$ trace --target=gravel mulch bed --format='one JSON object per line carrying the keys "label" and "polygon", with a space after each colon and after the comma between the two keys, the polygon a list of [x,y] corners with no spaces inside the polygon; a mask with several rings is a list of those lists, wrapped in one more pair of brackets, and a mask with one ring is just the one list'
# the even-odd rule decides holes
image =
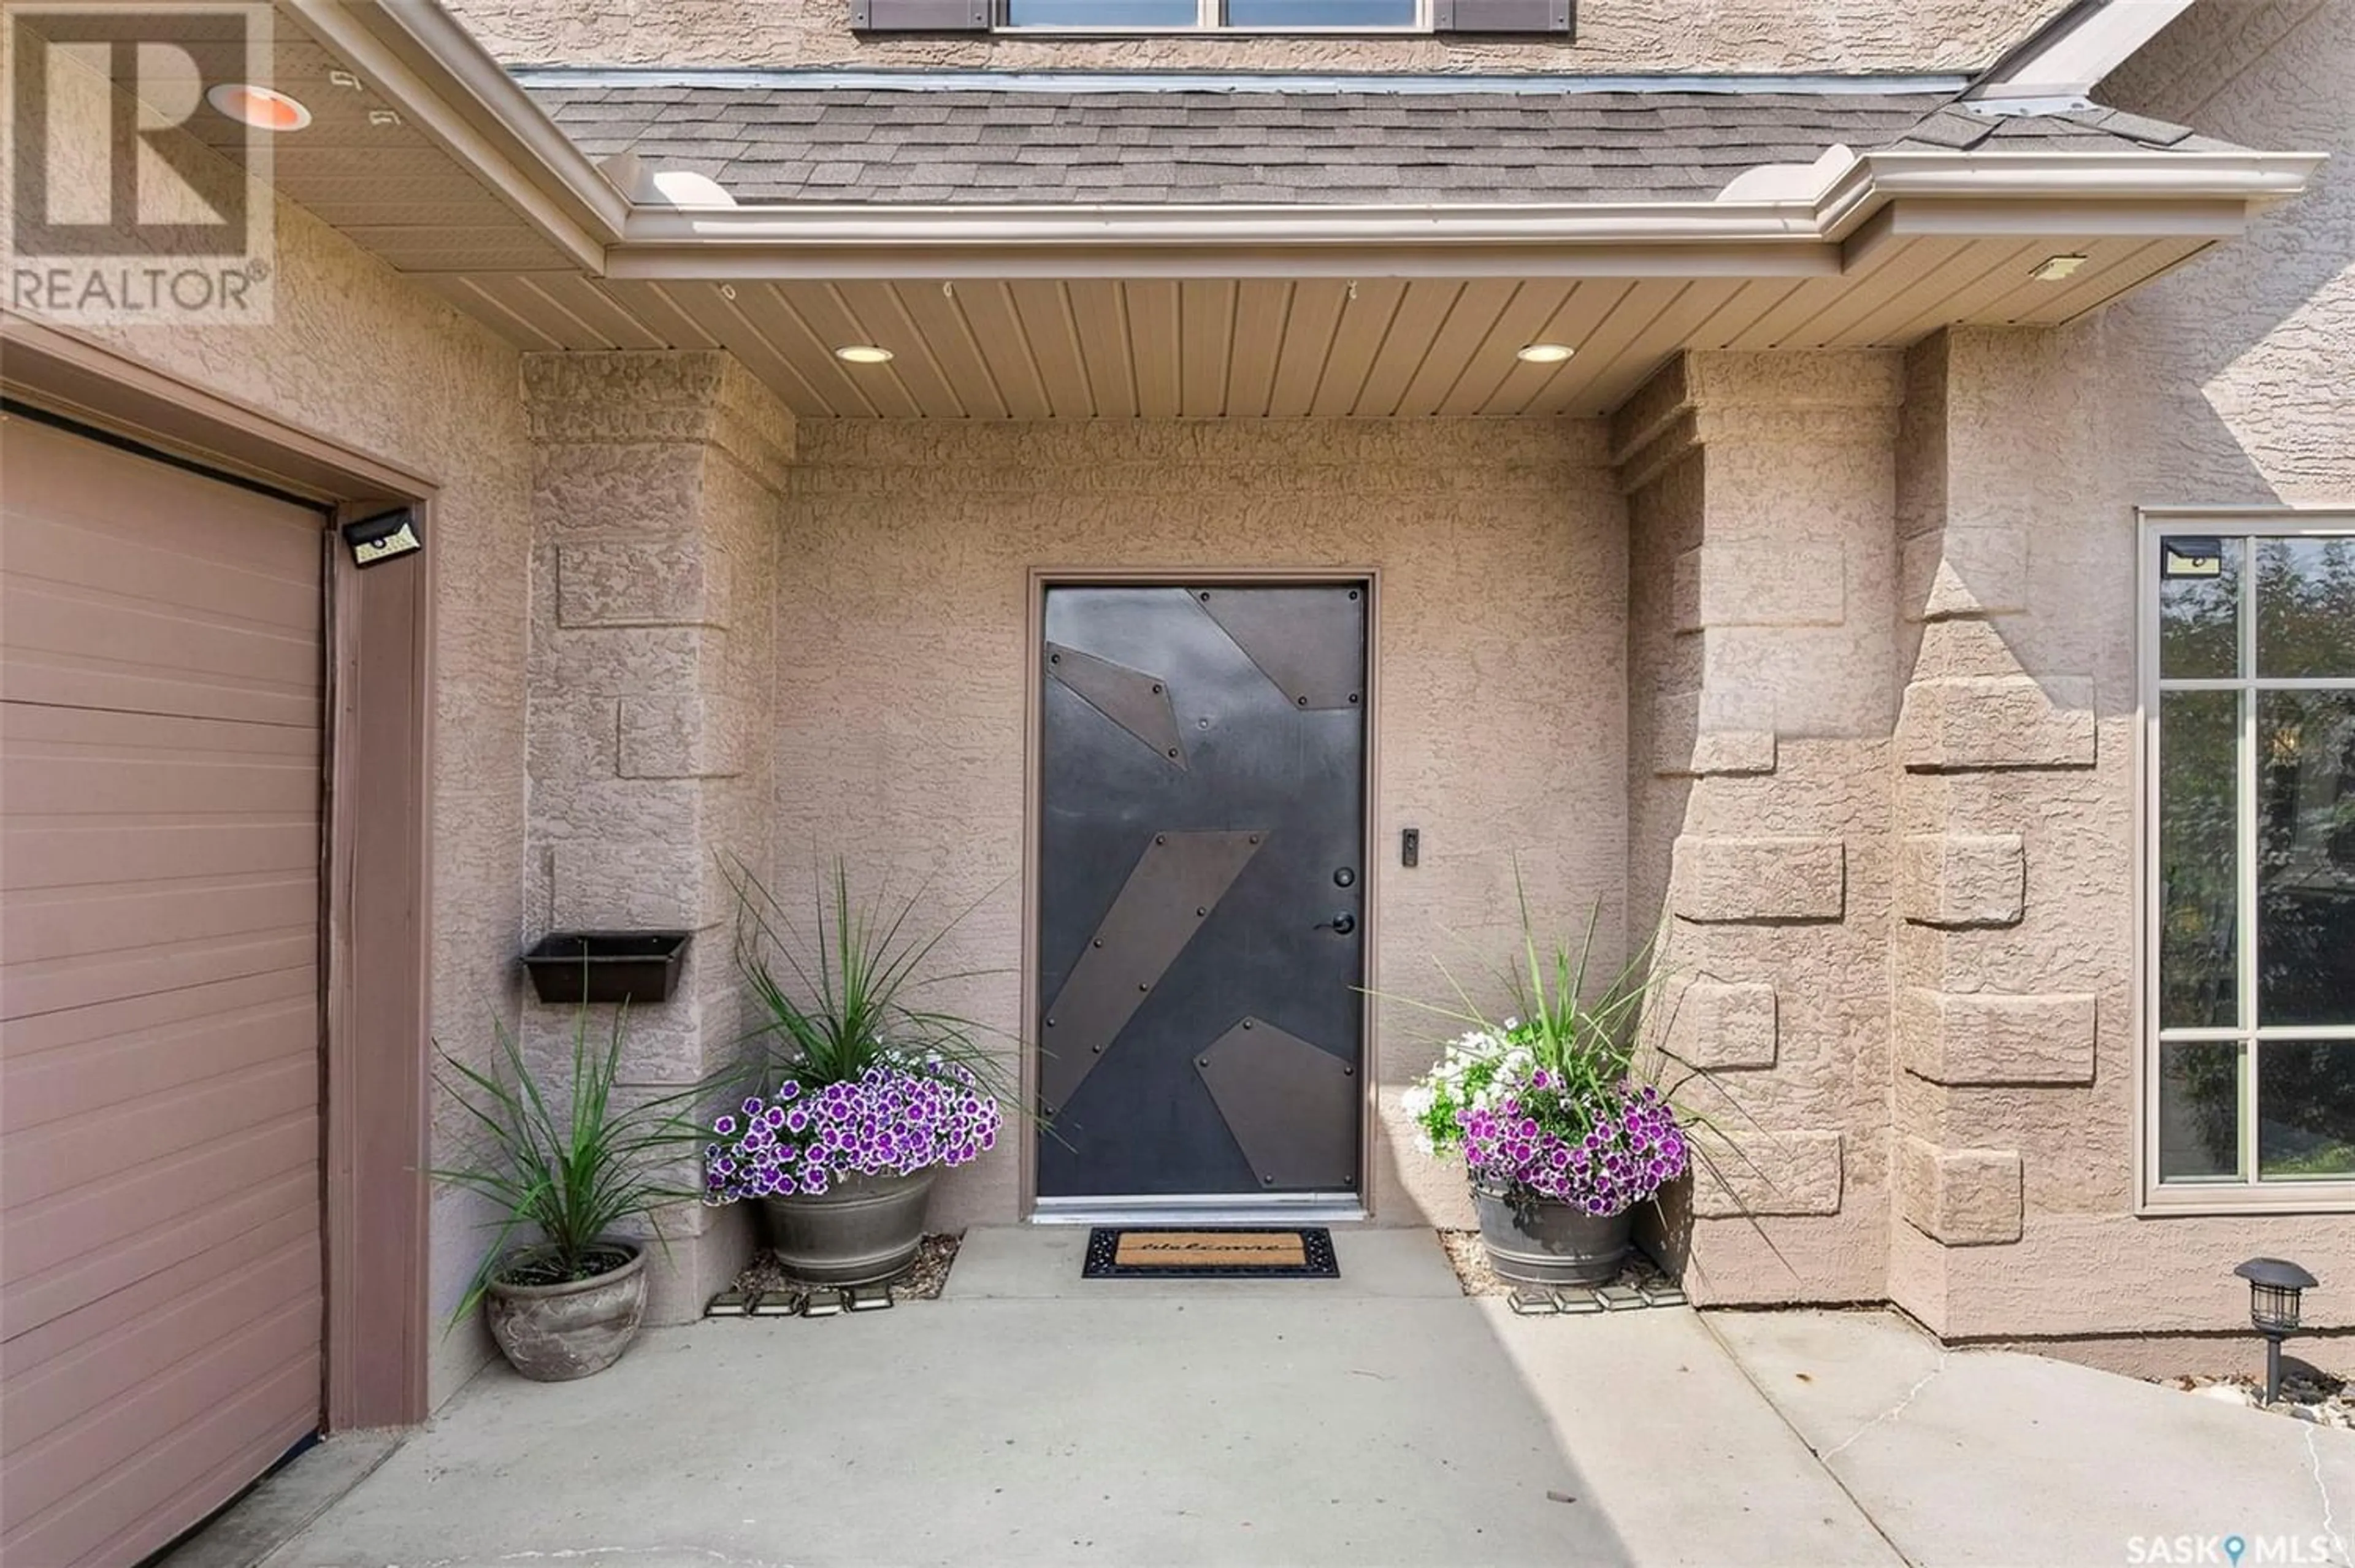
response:
{"label": "gravel mulch bed", "polygon": [[[961,1232],[924,1235],[916,1257],[908,1269],[889,1282],[898,1302],[936,1299],[941,1294],[961,1243]],[[749,1295],[783,1290],[799,1285],[782,1266],[774,1253],[765,1248],[757,1253],[735,1281],[735,1288]]]}
{"label": "gravel mulch bed", "polygon": [[2270,1405],[2264,1404],[2261,1383],[2254,1378],[2243,1375],[2222,1378],[2185,1375],[2155,1380],[2163,1385],[2222,1402],[2287,1415],[2317,1424],[2355,1430],[2355,1383],[2326,1374],[2316,1376],[2285,1371],[2279,1401]]}
{"label": "gravel mulch bed", "polygon": [[[1441,1230],[1437,1233],[1458,1278],[1463,1293],[1468,1296],[1510,1296],[1515,1286],[1497,1275],[1488,1264],[1476,1230]],[[1657,1290],[1674,1286],[1678,1283],[1639,1250],[1632,1251],[1612,1285],[1618,1286]]]}

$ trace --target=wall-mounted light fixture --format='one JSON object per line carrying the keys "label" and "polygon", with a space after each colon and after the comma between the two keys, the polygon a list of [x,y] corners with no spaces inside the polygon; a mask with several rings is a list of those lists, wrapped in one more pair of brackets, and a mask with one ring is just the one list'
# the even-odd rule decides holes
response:
{"label": "wall-mounted light fixture", "polygon": [[345,524],[340,531],[351,551],[356,567],[366,569],[422,549],[421,531],[413,509],[402,508]]}

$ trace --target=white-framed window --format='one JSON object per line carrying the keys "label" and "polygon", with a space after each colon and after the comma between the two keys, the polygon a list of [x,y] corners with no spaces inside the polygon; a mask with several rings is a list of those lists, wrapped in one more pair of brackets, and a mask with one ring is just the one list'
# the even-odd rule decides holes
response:
{"label": "white-framed window", "polygon": [[1430,31],[1432,25],[1432,0],[1003,0],[1002,26],[1007,28],[1082,32],[1201,30],[1295,33],[1326,31],[1354,33]]}
{"label": "white-framed window", "polygon": [[2145,783],[2145,1199],[2148,1208],[2355,1208],[2355,513],[2145,513],[2140,571]]}

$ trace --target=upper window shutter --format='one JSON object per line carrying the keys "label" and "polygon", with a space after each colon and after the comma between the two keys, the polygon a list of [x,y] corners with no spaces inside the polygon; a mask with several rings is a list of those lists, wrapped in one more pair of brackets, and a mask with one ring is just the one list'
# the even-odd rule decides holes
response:
{"label": "upper window shutter", "polygon": [[964,32],[990,30],[992,0],[852,0],[852,29],[860,32]]}
{"label": "upper window shutter", "polygon": [[1570,35],[1573,31],[1574,0],[1433,0],[1433,24],[1435,32],[1509,35]]}

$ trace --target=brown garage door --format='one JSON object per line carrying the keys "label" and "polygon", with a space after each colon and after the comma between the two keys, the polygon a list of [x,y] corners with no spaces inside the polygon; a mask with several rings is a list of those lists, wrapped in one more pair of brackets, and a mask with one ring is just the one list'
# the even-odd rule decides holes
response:
{"label": "brown garage door", "polygon": [[316,1426],[321,1407],[319,878],[322,517],[306,508],[18,417],[0,418],[0,1561],[27,1568],[135,1562],[223,1503]]}

